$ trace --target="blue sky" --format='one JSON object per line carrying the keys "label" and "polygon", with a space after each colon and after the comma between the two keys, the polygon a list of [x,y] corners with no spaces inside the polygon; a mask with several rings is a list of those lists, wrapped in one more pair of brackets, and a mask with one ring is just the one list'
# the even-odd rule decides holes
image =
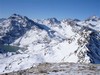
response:
{"label": "blue sky", "polygon": [[69,18],[73,18],[84,19],[90,16],[95,15],[99,16],[100,18],[100,0],[0,0],[0,18],[2,18],[9,17],[11,14],[16,13],[22,15],[24,15],[32,19],[34,18],[39,19],[43,19],[48,18],[55,17],[59,19]]}

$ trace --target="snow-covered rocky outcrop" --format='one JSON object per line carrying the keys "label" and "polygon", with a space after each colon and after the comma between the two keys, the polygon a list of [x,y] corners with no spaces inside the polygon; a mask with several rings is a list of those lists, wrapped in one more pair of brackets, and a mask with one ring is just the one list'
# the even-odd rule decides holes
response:
{"label": "snow-covered rocky outcrop", "polygon": [[13,14],[13,15],[6,19],[1,22],[0,23],[0,73],[14,71],[28,68],[32,66],[35,63],[51,62],[52,63],[57,62],[55,63],[65,62],[84,63],[96,63],[94,64],[100,63],[100,18],[95,17],[91,17],[84,21],[81,21],[77,19],[65,19],[60,21],[55,18],[51,18],[42,20],[32,20],[24,16],[16,15],[18,14]]}

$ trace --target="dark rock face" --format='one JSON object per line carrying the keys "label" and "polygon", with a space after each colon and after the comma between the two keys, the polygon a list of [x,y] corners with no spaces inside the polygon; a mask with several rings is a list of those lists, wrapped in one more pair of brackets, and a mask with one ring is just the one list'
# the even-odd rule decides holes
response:
{"label": "dark rock face", "polygon": [[91,63],[99,64],[100,62],[100,38],[98,32],[92,32],[90,35],[88,44],[87,45],[87,49],[88,47],[89,51],[87,51],[87,54],[90,58]]}

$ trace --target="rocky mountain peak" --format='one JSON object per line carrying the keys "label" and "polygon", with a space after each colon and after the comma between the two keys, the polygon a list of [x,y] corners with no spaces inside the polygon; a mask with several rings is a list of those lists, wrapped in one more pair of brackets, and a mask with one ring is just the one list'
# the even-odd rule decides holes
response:
{"label": "rocky mountain peak", "polygon": [[16,18],[22,19],[23,17],[21,15],[17,14],[13,14],[8,18],[11,19],[18,19]]}
{"label": "rocky mountain peak", "polygon": [[25,22],[25,23],[31,21],[33,21],[28,18],[29,17],[18,15],[20,14],[12,14],[8,19],[8,20],[13,21],[17,21],[22,23]]}
{"label": "rocky mountain peak", "polygon": [[34,21],[31,20],[25,16],[23,16],[16,14],[11,15],[9,18],[8,18],[2,22],[1,22],[0,27],[1,29],[0,30],[1,34],[0,32],[1,35],[0,36],[2,37],[2,41],[0,38],[0,42],[4,43],[3,44],[7,43],[6,44],[12,43],[16,38],[18,38],[24,34],[27,30],[32,29],[30,28],[34,25]]}

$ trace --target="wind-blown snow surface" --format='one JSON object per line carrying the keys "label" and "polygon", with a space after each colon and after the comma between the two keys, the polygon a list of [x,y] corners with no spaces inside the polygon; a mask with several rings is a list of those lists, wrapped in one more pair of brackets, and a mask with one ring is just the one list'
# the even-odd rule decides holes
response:
{"label": "wind-blown snow surface", "polygon": [[[94,17],[92,17],[88,19],[85,21],[80,21],[76,19],[74,20],[70,19],[66,19],[61,21],[59,21],[55,18],[53,18],[42,20],[35,20],[33,21],[29,19],[26,17],[15,14],[13,14],[13,15],[1,22],[0,23],[0,46],[1,44],[0,51],[0,73],[15,71],[23,69],[26,69],[30,67],[35,63],[51,62],[52,63],[57,62],[55,63],[65,62],[84,63],[100,63],[100,32],[99,34],[100,26],[100,18]],[[15,46],[19,48],[16,50]],[[13,45],[14,49],[11,49]],[[8,48],[5,48],[6,47]]]}

